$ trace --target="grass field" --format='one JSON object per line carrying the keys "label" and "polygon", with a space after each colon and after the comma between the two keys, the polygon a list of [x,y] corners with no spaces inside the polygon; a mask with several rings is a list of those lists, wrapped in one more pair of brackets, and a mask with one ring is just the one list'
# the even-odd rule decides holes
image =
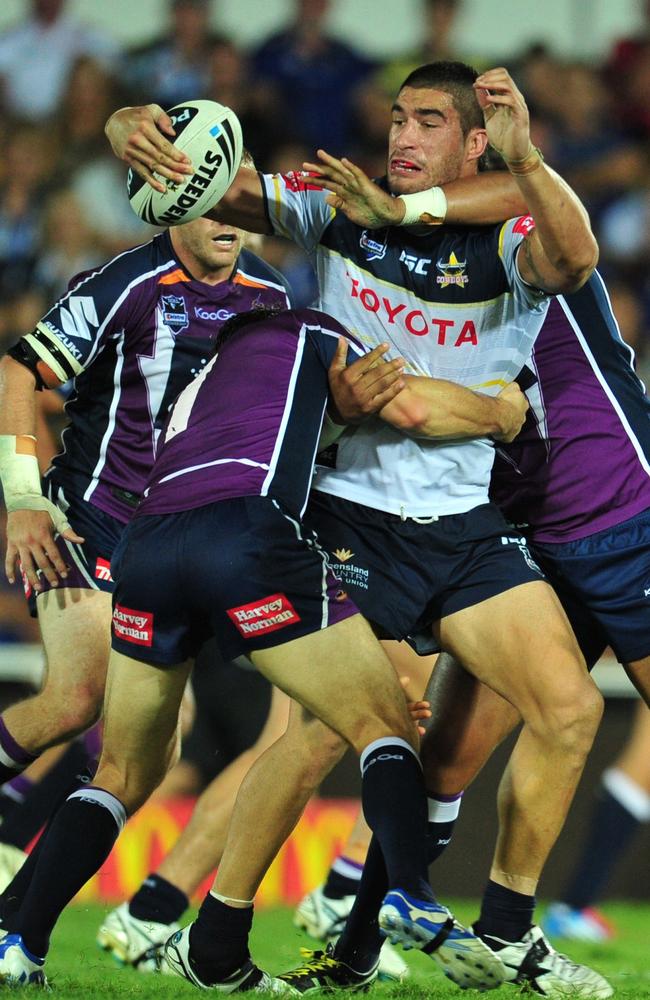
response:
{"label": "grass field", "polygon": [[[127,969],[121,969],[96,947],[94,940],[97,928],[105,911],[100,907],[74,906],[65,912],[55,932],[46,970],[58,1000],[91,1000],[95,998],[146,1000],[167,1000],[196,994],[196,989],[174,977],[148,977]],[[607,907],[607,914],[619,928],[619,938],[605,946],[571,944],[566,949],[573,959],[593,966],[610,980],[620,1000],[650,999],[650,905],[612,904]],[[258,964],[273,973],[284,971],[300,963],[299,947],[314,947],[314,943],[291,925],[291,910],[261,911],[257,916],[251,950]],[[407,984],[400,986],[377,985],[372,992],[385,1000],[395,997],[416,998],[479,997],[475,990],[462,993],[443,977],[433,962],[419,953],[407,958],[413,972]],[[464,900],[453,907],[460,919],[470,920],[476,915],[476,907]],[[513,987],[502,987],[489,995],[496,1000],[512,999],[516,994]],[[34,989],[11,990],[12,999],[34,994]]]}

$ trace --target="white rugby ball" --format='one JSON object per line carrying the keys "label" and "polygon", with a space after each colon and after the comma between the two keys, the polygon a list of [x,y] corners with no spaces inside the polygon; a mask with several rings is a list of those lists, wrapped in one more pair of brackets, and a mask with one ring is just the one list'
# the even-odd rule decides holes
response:
{"label": "white rugby ball", "polygon": [[156,178],[167,184],[164,194],[155,190],[130,168],[128,173],[127,190],[130,203],[136,214],[146,222],[156,226],[166,227],[189,222],[205,214],[220,200],[232,183],[241,162],[243,147],[241,127],[238,118],[230,108],[210,100],[195,100],[176,105],[167,112],[173,123],[176,134],[173,144],[189,156],[195,172],[179,183],[175,183],[155,173]]}

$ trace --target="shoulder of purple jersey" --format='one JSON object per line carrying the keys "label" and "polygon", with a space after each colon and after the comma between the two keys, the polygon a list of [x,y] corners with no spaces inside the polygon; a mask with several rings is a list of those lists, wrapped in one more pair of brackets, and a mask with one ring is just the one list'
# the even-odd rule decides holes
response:
{"label": "shoulder of purple jersey", "polygon": [[287,300],[288,307],[293,307],[295,299],[290,283],[280,271],[270,265],[255,253],[244,247],[240,253],[237,264],[237,270],[243,277],[252,279],[280,292],[284,292]]}
{"label": "shoulder of purple jersey", "polygon": [[352,351],[360,356],[368,351],[355,335],[351,334],[345,326],[328,313],[315,309],[304,308],[296,311],[296,315],[300,317],[303,323],[310,327],[318,327],[323,334],[336,338],[346,337]]}

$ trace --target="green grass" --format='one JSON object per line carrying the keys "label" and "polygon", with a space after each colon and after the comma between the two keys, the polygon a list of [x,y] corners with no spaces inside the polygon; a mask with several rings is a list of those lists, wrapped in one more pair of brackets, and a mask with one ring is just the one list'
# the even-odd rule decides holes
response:
{"label": "green grass", "polygon": [[[98,950],[94,942],[95,934],[105,909],[97,906],[84,906],[72,906],[64,913],[54,934],[46,968],[57,1000],[101,998],[148,1000],[170,1000],[196,994],[196,989],[174,977],[145,976],[128,969],[121,969],[107,956]],[[574,960],[593,966],[610,980],[620,1000],[650,999],[650,959],[648,949],[650,938],[650,905],[612,904],[606,907],[607,916],[619,927],[619,937],[606,945],[569,944],[565,949]],[[252,953],[257,963],[273,974],[299,965],[301,947],[314,947],[314,943],[291,925],[291,910],[276,910],[257,913],[252,940]],[[383,1000],[394,997],[409,998],[465,997],[469,1000],[480,997],[476,991],[461,992],[443,977],[434,963],[421,954],[407,956],[413,972],[407,984],[400,986],[377,985],[372,993]],[[470,921],[476,916],[476,906],[463,900],[453,907],[461,920]],[[489,995],[496,1000],[510,1000],[517,995],[512,987],[502,987]],[[23,989],[11,991],[11,997],[34,996],[34,989]]]}

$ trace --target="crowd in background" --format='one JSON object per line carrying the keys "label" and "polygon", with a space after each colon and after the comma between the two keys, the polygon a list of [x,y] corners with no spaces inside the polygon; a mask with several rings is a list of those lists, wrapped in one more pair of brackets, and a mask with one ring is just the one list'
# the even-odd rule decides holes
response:
{"label": "crowd in background", "polygon": [[[462,16],[462,0],[425,0],[420,48],[380,66],[350,45],[329,37],[327,29],[328,0],[296,0],[293,23],[249,52],[210,30],[211,0],[168,0],[167,24],[158,39],[125,52],[112,37],[78,23],[64,0],[32,0],[24,19],[0,35],[0,248],[0,354],[31,329],[52,301],[65,291],[69,278],[150,237],[153,231],[133,215],[125,195],[125,166],[112,156],[103,130],[108,114],[121,105],[155,102],[167,107],[190,98],[210,98],[232,107],[241,119],[245,142],[261,171],[287,171],[313,159],[316,147],[350,157],[372,176],[382,175],[391,103],[404,77],[416,65],[438,59],[460,59],[476,64],[471,52],[456,52],[451,42],[455,21]],[[505,62],[524,94],[531,113],[533,138],[548,162],[570,182],[588,207],[601,249],[600,269],[607,280],[623,338],[635,349],[640,377],[650,379],[650,105],[650,2],[645,32],[616,41],[600,65],[569,61],[540,43],[514,56],[494,52],[493,66]],[[288,276],[299,304],[310,304],[317,289],[309,263],[295,246],[269,238],[261,253]],[[26,619],[7,604],[0,608],[0,641],[13,638],[12,621],[21,639],[37,638]],[[62,401],[50,392],[50,415],[56,432]]]}

